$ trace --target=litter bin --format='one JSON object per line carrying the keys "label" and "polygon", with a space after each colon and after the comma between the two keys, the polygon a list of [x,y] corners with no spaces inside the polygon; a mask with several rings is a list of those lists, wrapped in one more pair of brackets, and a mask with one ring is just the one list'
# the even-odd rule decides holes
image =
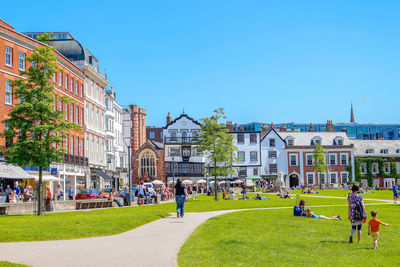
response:
{"label": "litter bin", "polygon": [[128,193],[127,192],[124,196],[124,206],[130,206],[131,204],[130,198],[130,194]]}

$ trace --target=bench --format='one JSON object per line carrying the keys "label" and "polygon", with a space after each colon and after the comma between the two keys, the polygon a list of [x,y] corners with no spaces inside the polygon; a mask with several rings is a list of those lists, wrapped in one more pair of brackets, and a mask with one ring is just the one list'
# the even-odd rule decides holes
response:
{"label": "bench", "polygon": [[0,205],[0,215],[4,215],[8,214],[9,206],[10,208],[11,204],[7,204],[3,203],[1,204]]}
{"label": "bench", "polygon": [[111,201],[107,199],[95,199],[91,200],[77,200],[76,203],[76,210],[87,209],[106,208],[113,207],[113,201]]}

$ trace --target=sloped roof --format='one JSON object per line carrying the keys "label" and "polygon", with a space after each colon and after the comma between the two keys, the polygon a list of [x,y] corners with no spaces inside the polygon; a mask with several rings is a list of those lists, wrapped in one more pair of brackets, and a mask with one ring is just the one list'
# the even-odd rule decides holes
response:
{"label": "sloped roof", "polygon": [[[354,152],[355,156],[364,157],[368,156],[371,157],[379,156],[380,157],[400,157],[400,153],[395,153],[397,152],[395,151],[400,149],[400,140],[351,140],[350,142],[355,145],[354,146]],[[381,149],[388,149],[388,154],[381,154]],[[368,149],[373,149],[373,153],[366,153],[367,148]]]}
{"label": "sloped roof", "polygon": [[343,139],[343,145],[351,145],[350,141],[345,132],[281,132],[277,133],[284,139],[288,137],[293,137],[294,139],[294,145],[297,146],[307,146],[311,145],[311,141],[316,137],[320,137],[321,139],[321,145],[326,146],[333,145],[336,138],[337,137],[342,137]]}
{"label": "sloped roof", "polygon": [[177,123],[175,122],[182,118],[185,117],[190,120],[194,123],[200,126],[202,125],[197,121],[190,117],[186,114],[181,114],[181,115],[169,123],[163,128],[166,129],[171,125],[175,123]]}

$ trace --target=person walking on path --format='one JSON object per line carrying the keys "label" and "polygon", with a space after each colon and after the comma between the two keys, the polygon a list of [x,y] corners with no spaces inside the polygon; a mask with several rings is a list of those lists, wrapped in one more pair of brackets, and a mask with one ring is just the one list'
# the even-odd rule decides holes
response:
{"label": "person walking on path", "polygon": [[74,198],[74,191],[72,187],[70,187],[68,193],[68,198],[69,200],[73,200]]}
{"label": "person walking on path", "polygon": [[361,244],[361,234],[362,234],[361,230],[363,222],[366,217],[365,208],[362,196],[358,194],[359,190],[360,189],[358,185],[353,185],[352,187],[352,191],[353,192],[348,195],[348,218],[351,222],[352,229],[351,230],[351,235],[349,241],[349,243],[353,243],[353,236],[357,228],[357,232],[358,244]]}
{"label": "person walking on path", "polygon": [[177,218],[182,217],[183,219],[184,215],[184,209],[185,199],[189,200],[189,197],[186,188],[184,184],[182,184],[182,180],[180,177],[177,181],[176,185],[174,187],[174,194],[177,206]]}

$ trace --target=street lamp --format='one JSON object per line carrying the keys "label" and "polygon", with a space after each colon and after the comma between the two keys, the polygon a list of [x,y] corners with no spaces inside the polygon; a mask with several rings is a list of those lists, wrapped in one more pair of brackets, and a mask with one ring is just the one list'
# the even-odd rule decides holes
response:
{"label": "street lamp", "polygon": [[174,180],[175,176],[175,166],[174,162],[175,164],[174,157],[173,155],[172,158],[172,167],[173,177],[173,181],[172,185],[174,188],[174,184],[175,178]]}
{"label": "street lamp", "polygon": [[[132,196],[131,187],[132,189],[131,182],[131,146],[130,144],[132,143],[131,140],[129,144],[126,143],[125,138],[123,138],[123,141],[128,150],[128,185],[129,187],[128,192],[128,196],[129,202],[132,202]],[[131,126],[129,127],[130,129],[132,124],[130,121],[128,126]],[[129,135],[129,139],[131,139],[131,138]]]}

